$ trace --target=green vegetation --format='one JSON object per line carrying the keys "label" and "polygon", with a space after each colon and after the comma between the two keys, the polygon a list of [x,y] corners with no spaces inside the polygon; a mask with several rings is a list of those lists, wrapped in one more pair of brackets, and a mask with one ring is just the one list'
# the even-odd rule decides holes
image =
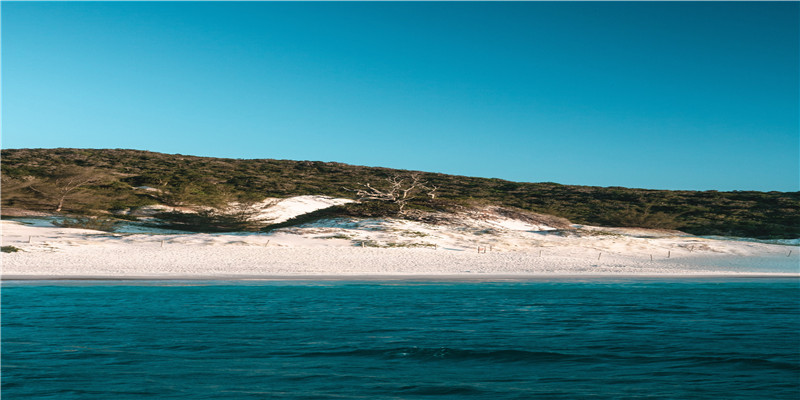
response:
{"label": "green vegetation", "polygon": [[[224,159],[164,154],[134,150],[53,149],[2,149],[2,205],[4,210],[57,211],[79,215],[106,213],[149,205],[221,207],[232,202],[251,202],[270,197],[286,197],[302,195],[324,195],[356,199],[366,184],[384,191],[389,191],[391,178],[413,175],[408,171],[309,161]],[[478,206],[495,205],[562,217],[580,224],[675,229],[694,234],[739,236],[762,238],[800,238],[800,193],[740,191],[732,192],[702,191],[673,191],[560,185],[555,183],[527,183],[419,172],[414,174],[426,183],[426,189],[436,188],[435,194],[418,193],[401,206],[390,201],[371,201],[343,205],[308,215],[286,223],[310,222],[316,219],[346,216],[359,217],[395,217],[426,220],[426,211],[455,211]],[[203,221],[193,221],[186,215],[160,215],[167,223],[187,229],[199,222],[199,229],[255,229],[217,220],[220,216],[210,211]]]}
{"label": "green vegetation", "polygon": [[335,235],[320,237],[320,239],[341,239],[350,240],[351,238],[350,236],[343,234],[335,234]]}
{"label": "green vegetation", "polygon": [[70,218],[64,218],[60,220],[51,222],[53,225],[62,227],[98,230],[108,232],[113,232],[118,228],[119,221],[113,218],[102,216],[77,216]]}
{"label": "green vegetation", "polygon": [[21,251],[20,249],[14,246],[9,245],[7,246],[2,246],[0,247],[0,251],[4,253],[11,253]]}
{"label": "green vegetation", "polygon": [[194,232],[232,232],[253,231],[257,230],[259,226],[253,222],[246,214],[232,214],[221,212],[214,210],[201,210],[196,213],[167,212],[154,215],[160,222],[149,224],[151,226],[166,229],[170,229]]}

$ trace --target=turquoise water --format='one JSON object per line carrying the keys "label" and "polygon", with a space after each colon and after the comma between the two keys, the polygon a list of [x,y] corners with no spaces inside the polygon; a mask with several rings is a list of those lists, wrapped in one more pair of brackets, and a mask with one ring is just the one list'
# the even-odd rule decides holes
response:
{"label": "turquoise water", "polygon": [[341,282],[38,282],[4,283],[2,291],[2,393],[4,399],[328,399],[433,399],[569,399],[598,398],[797,399],[800,394],[800,287],[796,279],[771,280],[589,281],[490,283]]}

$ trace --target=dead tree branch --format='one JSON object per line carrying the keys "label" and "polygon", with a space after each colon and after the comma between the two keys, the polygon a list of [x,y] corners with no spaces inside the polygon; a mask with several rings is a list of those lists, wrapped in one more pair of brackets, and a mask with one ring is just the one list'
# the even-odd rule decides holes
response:
{"label": "dead tree branch", "polygon": [[360,188],[347,190],[355,192],[358,197],[358,201],[381,201],[390,202],[398,205],[399,209],[399,214],[404,214],[406,205],[414,198],[420,190],[426,190],[428,195],[433,199],[435,196],[435,191],[438,187],[428,187],[426,182],[421,181],[419,173],[414,173],[406,177],[398,175],[393,175],[385,179],[386,185],[386,189],[376,188],[369,183],[361,184]]}
{"label": "dead tree branch", "polygon": [[41,179],[36,182],[29,185],[27,188],[37,193],[54,202],[55,212],[61,212],[64,205],[65,201],[76,196],[87,186],[104,182],[108,180],[109,176],[92,168],[76,167],[71,167],[57,172],[49,179]]}

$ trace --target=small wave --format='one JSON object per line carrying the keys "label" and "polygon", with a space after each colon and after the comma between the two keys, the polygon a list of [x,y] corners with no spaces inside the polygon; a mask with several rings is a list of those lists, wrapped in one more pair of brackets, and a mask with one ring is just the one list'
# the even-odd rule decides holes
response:
{"label": "small wave", "polygon": [[480,360],[498,362],[547,362],[580,361],[588,358],[584,356],[555,352],[516,350],[472,350],[443,347],[437,348],[427,348],[411,347],[409,348],[377,349],[361,349],[346,351],[316,352],[297,355],[301,357],[354,357],[421,360],[448,360],[461,361]]}
{"label": "small wave", "polygon": [[681,358],[679,361],[695,364],[704,365],[726,365],[737,364],[746,367],[768,368],[779,369],[794,371],[800,371],[800,364],[781,361],[773,361],[768,359],[747,357],[726,357],[704,356]]}
{"label": "small wave", "polygon": [[485,394],[486,391],[470,386],[460,385],[455,386],[439,385],[432,386],[430,385],[425,385],[423,386],[407,386],[399,388],[399,392],[404,394],[423,395],[472,395]]}

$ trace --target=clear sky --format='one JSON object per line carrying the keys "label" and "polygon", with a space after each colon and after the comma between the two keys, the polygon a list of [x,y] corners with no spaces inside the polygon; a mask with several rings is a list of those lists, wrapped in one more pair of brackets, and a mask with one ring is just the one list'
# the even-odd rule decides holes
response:
{"label": "clear sky", "polygon": [[344,3],[264,2],[218,3],[114,2],[3,2],[2,11],[2,147],[127,148],[215,157],[319,160],[535,182],[662,189],[800,191],[800,2],[711,3],[441,2]]}

